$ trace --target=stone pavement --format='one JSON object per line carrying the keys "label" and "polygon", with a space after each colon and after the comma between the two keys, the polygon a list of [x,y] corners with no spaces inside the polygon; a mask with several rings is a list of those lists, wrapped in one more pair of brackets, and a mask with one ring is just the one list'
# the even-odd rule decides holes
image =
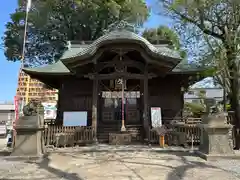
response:
{"label": "stone pavement", "polygon": [[223,160],[212,162],[207,162],[187,152],[180,152],[174,151],[170,152],[162,151],[151,151],[147,150],[141,151],[114,151],[110,149],[110,151],[81,151],[85,148],[64,148],[59,151],[54,151],[49,153],[47,157],[42,160],[36,161],[22,161],[1,157],[0,170],[0,179],[5,180],[18,180],[22,179],[29,180],[55,180],[59,179],[66,180],[142,180],[193,180],[235,180],[240,179],[240,160]]}

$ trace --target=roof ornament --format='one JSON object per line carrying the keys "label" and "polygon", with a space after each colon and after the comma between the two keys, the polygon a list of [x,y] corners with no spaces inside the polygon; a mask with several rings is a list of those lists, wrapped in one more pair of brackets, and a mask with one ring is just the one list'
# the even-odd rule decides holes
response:
{"label": "roof ornament", "polygon": [[128,22],[125,20],[119,20],[121,21],[117,21],[109,25],[108,28],[104,30],[104,33],[108,33],[112,31],[116,31],[127,30],[133,32],[137,32],[137,28],[139,27],[135,27],[137,26],[133,24]]}

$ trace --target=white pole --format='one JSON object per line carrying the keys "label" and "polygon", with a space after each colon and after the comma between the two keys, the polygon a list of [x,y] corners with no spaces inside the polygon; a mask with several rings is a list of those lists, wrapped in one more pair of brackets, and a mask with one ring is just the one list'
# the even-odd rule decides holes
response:
{"label": "white pole", "polygon": [[194,151],[193,146],[193,132],[191,135],[191,152],[193,152]]}
{"label": "white pole", "polygon": [[24,31],[23,44],[22,49],[21,64],[21,69],[22,69],[24,64],[23,62],[25,54],[26,45],[27,33],[28,19],[29,12],[31,7],[31,0],[28,0],[27,3],[26,9],[25,24]]}

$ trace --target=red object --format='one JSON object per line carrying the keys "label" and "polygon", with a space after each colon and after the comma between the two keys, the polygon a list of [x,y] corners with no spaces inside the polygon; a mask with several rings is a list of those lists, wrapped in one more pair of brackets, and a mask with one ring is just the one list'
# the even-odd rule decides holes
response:
{"label": "red object", "polygon": [[124,98],[125,100],[124,95],[124,81],[122,78],[122,120],[124,120]]}
{"label": "red object", "polygon": [[15,147],[15,143],[16,135],[17,134],[15,129],[16,123],[19,118],[19,100],[17,96],[14,96],[14,100],[15,114],[15,119],[12,124],[13,124],[13,136],[12,143],[12,147]]}
{"label": "red object", "polygon": [[13,123],[14,130],[15,128],[16,121],[19,119],[19,110],[18,106],[19,106],[18,100],[19,100],[17,96],[14,96],[14,100],[15,112],[15,119]]}

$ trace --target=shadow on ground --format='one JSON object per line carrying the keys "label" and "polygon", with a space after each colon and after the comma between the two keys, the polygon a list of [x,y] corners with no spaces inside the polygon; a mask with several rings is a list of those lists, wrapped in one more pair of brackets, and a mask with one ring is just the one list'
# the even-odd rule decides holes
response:
{"label": "shadow on ground", "polygon": [[[141,159],[145,159],[145,161],[143,162],[139,162],[131,160],[130,161],[131,157],[125,154],[116,158],[103,159],[101,156],[93,158],[97,161],[92,162],[89,160],[92,160],[94,155],[93,156],[94,152],[88,152],[88,153],[84,152],[84,153],[88,154],[89,153],[90,157],[82,157],[84,156],[79,157],[77,152],[73,153],[59,153],[59,155],[66,156],[74,158],[86,159],[90,161],[89,163],[84,164],[84,166],[90,166],[95,165],[94,167],[100,166],[105,163],[110,162],[116,161],[121,162],[124,166],[135,174],[135,176],[142,180],[144,180],[144,179],[135,169],[131,167],[131,164],[143,165],[148,166],[158,166],[165,167],[171,169],[171,171],[169,172],[166,180],[171,180],[182,179],[186,176],[186,172],[192,169],[211,169],[220,170],[229,173],[234,174],[234,172],[224,169],[221,168],[217,166],[211,165],[206,161],[200,162],[202,161],[192,161],[187,159],[187,157],[198,157],[196,154],[187,152],[175,151],[156,151],[155,153],[170,155],[169,157],[164,157],[153,158],[156,160],[164,160],[169,161],[176,160],[175,156],[180,157],[176,159],[182,164],[178,166],[172,166],[164,164],[155,163],[151,162],[150,158],[146,157],[141,157]],[[235,174],[236,178],[240,178],[239,174]],[[81,168],[81,165],[77,167]],[[107,153],[109,152],[105,152],[103,153]]]}
{"label": "shadow on ground", "polygon": [[[135,164],[140,165],[165,167],[171,170],[170,171],[167,176],[166,180],[178,180],[182,179],[186,176],[186,172],[192,169],[197,168],[206,169],[208,168],[221,170],[229,173],[233,173],[231,172],[216,166],[210,165],[209,163],[197,161],[191,161],[186,157],[197,156],[193,153],[185,152],[162,151],[160,152],[155,152],[153,153],[165,154],[170,156],[162,157],[156,157],[155,159],[170,161],[176,160],[182,163],[178,166],[174,166],[163,164],[151,162],[154,157],[139,157],[145,159],[143,162],[138,162],[131,158],[134,157],[134,153],[132,153],[132,157],[130,154],[123,154],[119,155],[118,153],[112,154],[114,153],[108,154],[111,152],[105,152],[108,156],[108,158],[103,158],[99,152],[88,152],[89,156],[88,157],[80,156],[79,157],[79,153],[84,154],[84,152],[75,152],[71,153],[65,152],[59,152],[58,154],[62,156],[67,156],[70,158],[86,159],[90,162],[83,165],[78,165],[78,168],[83,168],[84,165],[86,169],[88,165],[92,168],[100,167],[103,163],[107,163],[113,161],[121,163],[125,167],[134,174],[134,176],[141,180],[147,179],[142,177],[139,172],[130,165]],[[42,160],[38,162],[29,160],[24,163],[36,164],[40,169],[43,169],[56,176],[60,179],[63,178],[69,180],[85,180],[74,173],[70,173],[54,168],[50,166],[50,161],[49,154],[46,154]],[[10,178],[9,179],[5,178],[5,180],[15,180]],[[240,178],[237,174],[236,177]]]}
{"label": "shadow on ground", "polygon": [[[57,176],[57,179],[61,179],[63,178],[67,180],[84,180],[75,173],[70,173],[54,168],[50,166],[50,162],[49,155],[48,153],[44,155],[44,156],[39,162],[31,160],[25,160],[24,163],[34,164],[37,165],[38,168],[41,169],[45,170],[55,176]],[[13,161],[18,161],[22,159],[18,158],[10,158],[6,160]],[[8,178],[4,178],[4,180],[20,180],[18,179]],[[38,179],[44,180],[45,180],[46,179],[41,178]],[[34,178],[33,180],[39,180],[35,178]],[[50,178],[45,178],[47,179],[46,180],[48,179]]]}

